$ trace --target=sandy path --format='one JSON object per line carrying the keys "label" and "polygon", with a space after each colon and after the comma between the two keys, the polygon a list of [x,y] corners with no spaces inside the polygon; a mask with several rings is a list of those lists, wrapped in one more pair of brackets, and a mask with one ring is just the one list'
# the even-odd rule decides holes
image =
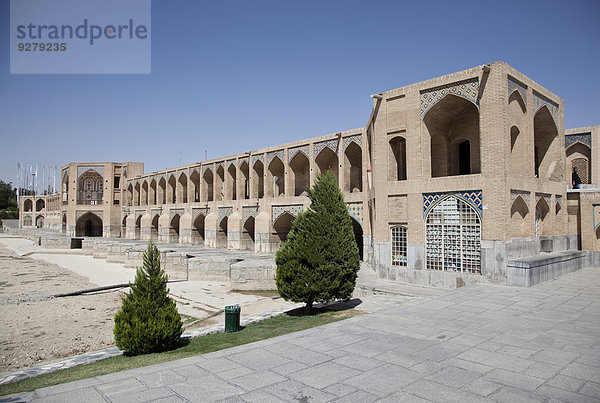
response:
{"label": "sandy path", "polygon": [[115,291],[77,297],[51,298],[53,294],[94,287],[87,278],[53,264],[27,257],[19,257],[0,243],[0,316],[2,324],[0,331],[0,372],[28,366],[41,361],[46,361],[76,354],[83,351],[99,349],[113,344],[113,318],[120,305],[120,294]]}

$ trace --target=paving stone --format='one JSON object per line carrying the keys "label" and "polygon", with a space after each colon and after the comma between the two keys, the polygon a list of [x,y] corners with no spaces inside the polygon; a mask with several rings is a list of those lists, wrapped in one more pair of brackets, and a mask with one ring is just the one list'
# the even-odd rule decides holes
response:
{"label": "paving stone", "polygon": [[431,402],[428,400],[426,400],[406,392],[398,392],[384,398],[377,400],[378,403],[394,403],[401,402],[420,403]]}
{"label": "paving stone", "polygon": [[317,353],[312,351],[308,349],[298,347],[294,349],[282,352],[277,365],[280,365],[290,361],[294,361],[299,362],[308,366],[318,365],[324,362],[334,359],[326,353]]}
{"label": "paving stone", "polygon": [[194,379],[181,383],[169,385],[168,388],[185,399],[191,401],[200,401],[204,399],[217,400],[223,399],[241,394],[245,392],[243,389],[226,382],[212,375],[209,375],[204,377]]}
{"label": "paving stone", "polygon": [[100,379],[94,378],[89,378],[67,383],[55,385],[43,388],[37,389],[35,392],[36,397],[45,397],[72,391],[89,387],[94,386],[101,383]]}
{"label": "paving stone", "polygon": [[500,369],[496,369],[491,372],[485,375],[485,379],[495,382],[521,389],[529,391],[533,391],[537,389],[537,388],[545,382],[542,380],[518,373],[507,371]]}
{"label": "paving stone", "polygon": [[454,388],[459,389],[478,378],[480,378],[483,374],[476,372],[467,370],[460,368],[450,366],[446,366],[441,368],[438,372],[426,378],[427,379]]}
{"label": "paving stone", "polygon": [[365,403],[376,401],[379,397],[361,390],[359,390],[351,394],[340,398],[334,401],[342,403],[345,402],[350,403],[354,403],[358,402]]}
{"label": "paving stone", "polygon": [[262,372],[257,372],[231,379],[229,382],[238,386],[239,386],[248,391],[253,391],[253,390],[261,388],[265,386],[284,381],[286,378],[283,377],[273,372],[269,371],[260,371]]}
{"label": "paving stone", "polygon": [[534,361],[529,366],[523,373],[523,374],[534,377],[540,379],[546,380],[550,379],[556,375],[561,369],[561,367],[556,365]]}
{"label": "paving stone", "polygon": [[155,388],[170,384],[183,382],[187,379],[171,370],[164,370],[146,374],[142,374],[135,377],[145,385],[151,388]]}
{"label": "paving stone", "polygon": [[558,374],[551,379],[546,382],[547,385],[550,386],[566,390],[572,392],[578,392],[585,382],[585,381],[580,379],[567,376],[560,374]]}
{"label": "paving stone", "polygon": [[[206,376],[210,373],[206,368],[202,368],[198,365],[186,365],[179,367],[173,368],[172,371],[178,375],[187,379],[192,379]],[[202,365],[211,365],[208,361],[200,363]],[[235,364],[238,366],[240,364]]]}
{"label": "paving stone", "polygon": [[124,393],[138,393],[146,391],[148,388],[142,383],[138,380],[134,378],[128,378],[121,380],[107,383],[96,386],[97,389],[104,395],[108,397],[119,394]]}
{"label": "paving stone", "polygon": [[363,390],[380,397],[384,397],[391,394],[399,391],[404,386],[409,384],[419,378],[419,374],[413,371],[400,367],[387,364],[383,366],[364,373],[355,377],[347,379],[343,383]]}
{"label": "paving stone", "polygon": [[298,362],[292,361],[289,362],[284,364],[276,367],[273,367],[269,370],[280,375],[284,375],[284,376],[297,371],[307,368],[307,365]]}
{"label": "paving stone", "polygon": [[336,383],[334,384],[329,386],[323,389],[324,392],[328,393],[337,397],[342,397],[350,394],[358,390],[354,387],[341,383]]}
{"label": "paving stone", "polygon": [[65,391],[61,393],[42,397],[35,396],[32,402],[42,402],[55,403],[74,402],[97,403],[104,403],[105,399],[101,393],[93,387],[88,387],[84,388],[80,388],[75,390]]}
{"label": "paving stone", "polygon": [[288,378],[292,379],[318,389],[321,389],[344,380],[358,375],[363,372],[330,362],[326,362],[288,375]]}
{"label": "paving stone", "polygon": [[334,398],[334,396],[328,393],[316,389],[302,383],[291,380],[286,381],[264,387],[260,390],[288,402],[321,402],[328,401]]}
{"label": "paving stone", "polygon": [[520,372],[525,370],[529,366],[529,362],[527,360],[514,357],[495,352],[486,351],[478,348],[474,348],[458,355],[457,358],[482,364],[507,370],[512,370]]}
{"label": "paving stone", "polygon": [[491,371],[495,368],[489,366],[477,363],[470,361],[463,360],[455,357],[452,357],[440,363],[440,365],[445,366],[452,366],[479,373],[483,374]]}
{"label": "paving stone", "polygon": [[488,396],[499,389],[503,387],[503,385],[495,382],[490,381],[484,378],[479,378],[462,388],[466,391],[480,395],[485,397]]}
{"label": "paving stone", "polygon": [[[290,362],[291,360],[279,355],[266,350],[259,349],[255,349],[235,354],[229,356],[228,359],[255,370],[264,370]],[[290,354],[290,351],[297,351],[298,348],[284,351],[285,355]]]}
{"label": "paving stone", "polygon": [[355,369],[363,371],[367,371],[376,368],[385,364],[385,362],[376,359],[370,358],[355,354],[349,354],[335,359],[334,358],[333,362],[339,364]]}
{"label": "paving stone", "polygon": [[260,391],[254,391],[244,394],[240,395],[239,397],[243,402],[252,403],[275,403],[284,402],[284,401],[274,396],[259,390]]}
{"label": "paving stone", "polygon": [[426,380],[419,380],[407,386],[404,390],[418,397],[435,402],[446,402],[450,401],[463,402],[472,402],[481,401],[482,397],[468,392],[451,388],[450,387]]}
{"label": "paving stone", "polygon": [[555,399],[566,402],[572,402],[591,401],[590,398],[583,395],[567,391],[566,390],[552,387],[550,386],[544,385],[536,390],[536,394],[547,397],[548,398]]}
{"label": "paving stone", "polygon": [[596,399],[600,400],[600,384],[592,382],[586,382],[583,386],[579,391],[579,395],[580,394],[592,397]]}
{"label": "paving stone", "polygon": [[117,394],[110,396],[111,402],[115,403],[142,402],[147,402],[154,401],[157,399],[167,398],[168,397],[173,396],[173,392],[167,388],[161,387],[159,388],[155,388],[149,389],[145,391],[133,393],[128,392]]}
{"label": "paving stone", "polygon": [[596,382],[600,382],[600,372],[597,368],[574,363],[565,368],[561,373],[565,375],[585,380]]}
{"label": "paving stone", "polygon": [[227,381],[236,378],[254,373],[255,371],[249,368],[240,365],[239,367],[224,371],[219,372],[215,374],[222,379]]}

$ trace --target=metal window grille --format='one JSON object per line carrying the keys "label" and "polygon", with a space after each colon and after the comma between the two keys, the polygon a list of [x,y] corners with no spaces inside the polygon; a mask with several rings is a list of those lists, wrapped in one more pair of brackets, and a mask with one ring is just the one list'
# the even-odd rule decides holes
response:
{"label": "metal window grille", "polygon": [[395,226],[391,228],[391,253],[392,251],[391,261],[393,266],[407,266],[407,228],[403,226]]}
{"label": "metal window grille", "polygon": [[428,269],[472,273],[481,273],[481,225],[479,216],[470,205],[454,196],[450,196],[433,208],[426,219],[426,257]]}

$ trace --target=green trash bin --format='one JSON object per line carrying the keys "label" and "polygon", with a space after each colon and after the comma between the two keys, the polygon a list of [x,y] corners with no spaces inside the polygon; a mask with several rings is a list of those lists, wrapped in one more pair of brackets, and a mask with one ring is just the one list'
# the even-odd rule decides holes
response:
{"label": "green trash bin", "polygon": [[241,309],[239,305],[234,305],[230,306],[225,306],[225,332],[236,332],[240,330],[240,313]]}

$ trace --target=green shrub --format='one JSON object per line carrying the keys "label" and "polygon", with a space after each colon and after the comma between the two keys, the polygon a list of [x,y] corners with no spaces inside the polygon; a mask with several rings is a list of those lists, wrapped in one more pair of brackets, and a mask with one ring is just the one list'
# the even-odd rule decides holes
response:
{"label": "green shrub", "polygon": [[182,331],[182,322],[174,301],[168,297],[167,276],[160,267],[160,253],[151,240],[143,257],[143,268],[137,268],[135,283],[130,283],[131,291],[122,299],[122,308],[116,313],[114,332],[116,345],[127,354],[132,355],[144,354],[172,349],[179,344]]}
{"label": "green shrub", "polygon": [[311,203],[310,209],[300,214],[293,222],[287,240],[283,242],[276,256],[277,271],[276,282],[279,293],[283,298],[296,302],[306,302],[306,311],[310,311],[314,302],[326,302],[336,299],[348,299],[354,290],[357,274],[360,267],[359,251],[355,240],[351,219],[336,180],[332,172],[329,171],[317,177],[314,187],[308,192]]}

